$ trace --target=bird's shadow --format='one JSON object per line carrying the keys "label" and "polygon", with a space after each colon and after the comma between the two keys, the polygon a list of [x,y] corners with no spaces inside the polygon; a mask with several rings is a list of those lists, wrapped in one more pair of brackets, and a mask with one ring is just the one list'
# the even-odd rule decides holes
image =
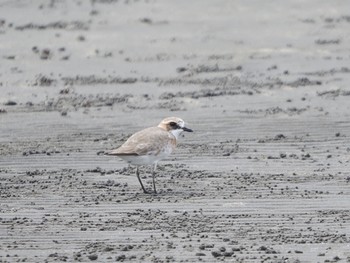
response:
{"label": "bird's shadow", "polygon": [[135,193],[135,192],[133,193],[134,197],[142,197],[146,198],[151,197],[155,198],[159,197],[163,198],[170,197],[182,197],[182,198],[191,196],[191,193],[185,192],[187,191],[178,190],[172,191],[174,190],[169,191],[165,190],[157,190],[157,193],[155,193],[152,191],[151,191],[147,193],[142,192],[142,190],[140,191]]}

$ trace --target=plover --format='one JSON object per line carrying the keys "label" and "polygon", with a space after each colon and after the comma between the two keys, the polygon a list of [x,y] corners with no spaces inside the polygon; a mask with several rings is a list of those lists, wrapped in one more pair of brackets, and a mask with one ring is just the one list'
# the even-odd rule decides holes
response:
{"label": "plover", "polygon": [[176,146],[179,135],[184,131],[189,132],[193,132],[193,130],[185,127],[185,122],[181,119],[177,117],[168,117],[161,121],[157,127],[150,127],[135,133],[122,145],[118,148],[106,153],[108,155],[117,156],[132,165],[136,165],[136,175],[144,193],[150,193],[145,188],[141,180],[139,172],[139,166],[144,165],[152,165],[152,176],[154,193],[157,193],[155,183],[155,173],[158,162],[171,154]]}

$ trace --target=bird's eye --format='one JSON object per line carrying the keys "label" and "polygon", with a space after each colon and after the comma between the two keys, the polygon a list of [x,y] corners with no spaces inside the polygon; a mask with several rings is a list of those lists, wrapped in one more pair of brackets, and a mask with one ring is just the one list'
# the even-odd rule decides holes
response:
{"label": "bird's eye", "polygon": [[175,122],[171,122],[168,124],[172,127],[176,127],[177,125],[177,123]]}

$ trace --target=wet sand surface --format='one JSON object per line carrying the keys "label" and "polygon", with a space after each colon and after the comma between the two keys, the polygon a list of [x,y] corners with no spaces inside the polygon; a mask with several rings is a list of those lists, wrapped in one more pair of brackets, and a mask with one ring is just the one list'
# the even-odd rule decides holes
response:
{"label": "wet sand surface", "polygon": [[[350,174],[349,169],[350,99],[350,15],[347,1],[228,1],[64,1],[18,1],[0,1],[1,70],[0,75],[0,262],[60,262],[64,261],[131,262],[350,262]],[[118,147],[133,133],[143,128],[156,125],[166,116],[182,117],[195,132],[183,134],[175,153],[159,164],[157,177],[158,195],[149,195],[142,193],[133,168],[116,158],[103,156],[104,151]],[[152,188],[150,169],[145,167],[141,175],[147,188]]]}

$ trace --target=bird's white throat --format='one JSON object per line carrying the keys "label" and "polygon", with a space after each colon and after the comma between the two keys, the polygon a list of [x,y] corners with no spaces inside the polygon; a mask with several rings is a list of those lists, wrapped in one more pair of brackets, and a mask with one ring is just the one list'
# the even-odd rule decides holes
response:
{"label": "bird's white throat", "polygon": [[174,129],[176,130],[171,130],[170,133],[171,133],[175,136],[176,140],[177,140],[179,136],[183,131],[182,129]]}

